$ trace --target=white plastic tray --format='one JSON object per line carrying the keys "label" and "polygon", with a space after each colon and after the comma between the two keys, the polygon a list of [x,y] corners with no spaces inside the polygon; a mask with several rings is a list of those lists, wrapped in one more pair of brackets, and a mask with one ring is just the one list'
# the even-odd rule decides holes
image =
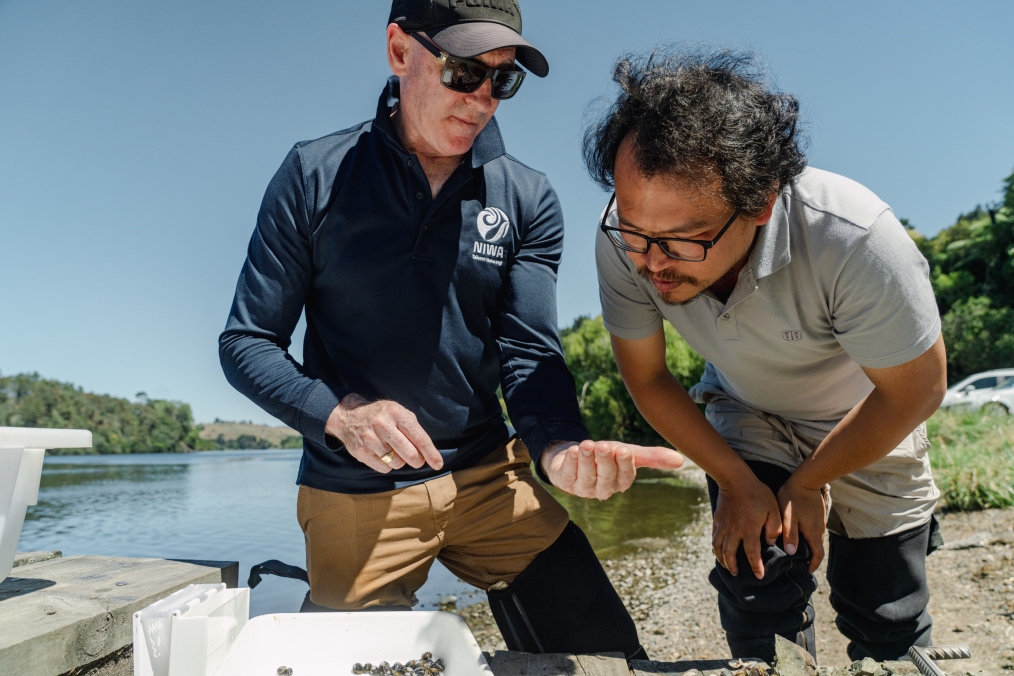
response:
{"label": "white plastic tray", "polygon": [[440,612],[361,612],[357,613],[319,613],[266,615],[249,620],[214,676],[276,676],[279,666],[293,668],[293,676],[350,676],[353,664],[370,662],[375,666],[384,660],[392,664],[418,658],[427,651],[442,659],[446,669],[443,676],[492,676],[492,672],[466,624],[458,615]]}
{"label": "white plastic tray", "polygon": [[64,448],[86,448],[92,446],[92,434],[87,431],[0,427],[0,582],[10,574],[28,507],[37,504],[45,449]]}

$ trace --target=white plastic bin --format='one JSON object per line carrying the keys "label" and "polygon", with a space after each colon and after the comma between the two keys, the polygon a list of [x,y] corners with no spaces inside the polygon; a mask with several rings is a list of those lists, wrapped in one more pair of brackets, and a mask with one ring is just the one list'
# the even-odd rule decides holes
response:
{"label": "white plastic bin", "polygon": [[11,572],[27,509],[37,503],[45,450],[61,448],[89,448],[93,445],[91,432],[82,430],[68,430],[0,427],[0,581],[6,578]]}
{"label": "white plastic bin", "polygon": [[249,621],[214,676],[275,676],[279,667],[291,667],[294,676],[351,676],[354,663],[406,662],[428,652],[443,660],[446,669],[443,676],[492,676],[492,672],[468,627],[460,616],[442,612],[407,612],[388,612],[280,614],[260,616]]}
{"label": "white plastic bin", "polygon": [[249,588],[227,590],[224,584],[205,584],[189,586],[133,614],[134,676],[212,676],[245,626],[249,616]]}

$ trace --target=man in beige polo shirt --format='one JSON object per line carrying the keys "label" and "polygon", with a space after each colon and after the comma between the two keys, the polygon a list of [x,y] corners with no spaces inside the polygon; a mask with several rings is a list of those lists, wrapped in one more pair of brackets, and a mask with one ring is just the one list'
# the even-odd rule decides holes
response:
{"label": "man in beige polo shirt", "polygon": [[[726,53],[691,55],[657,52],[648,59],[623,59],[615,71],[622,92],[610,111],[586,134],[585,157],[593,177],[615,191],[600,225],[596,250],[603,314],[622,376],[640,411],[660,434],[708,473],[714,518],[715,568],[709,579],[719,592],[720,617],[734,656],[773,658],[775,634],[786,637],[815,653],[811,596],[817,585],[814,573],[824,556],[823,531],[830,530],[828,579],[839,628],[848,639],[851,658],[896,659],[931,640],[925,558],[939,539],[933,514],[938,495],[930,470],[924,422],[938,406],[946,388],[944,347],[927,264],[887,205],[866,188],[846,178],[808,167],[798,139],[798,102],[774,90],[756,72],[749,57]],[[667,370],[662,325],[665,319],[708,361],[702,381],[687,393]]]}

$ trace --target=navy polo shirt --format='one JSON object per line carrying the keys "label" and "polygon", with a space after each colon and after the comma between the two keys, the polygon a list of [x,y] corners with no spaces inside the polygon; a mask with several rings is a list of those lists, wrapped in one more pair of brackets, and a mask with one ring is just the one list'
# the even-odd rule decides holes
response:
{"label": "navy polo shirt", "polygon": [[[472,466],[510,438],[496,392],[500,385],[513,424],[535,460],[553,440],[582,440],[589,437],[579,415],[573,379],[566,368],[558,335],[555,284],[563,246],[563,218],[558,200],[546,177],[507,154],[495,119],[479,134],[469,154],[434,199],[419,161],[403,147],[389,118],[399,96],[398,78],[392,78],[380,99],[376,119],[293,148],[267,188],[227,325],[219,340],[222,367],[229,382],[272,415],[304,434],[304,451],[298,483],[332,492],[365,493],[388,491]],[[383,476],[354,459],[324,428],[339,399],[353,392],[370,399],[391,399],[413,412],[444,458],[444,470],[403,468]],[[307,324],[302,365],[287,353],[293,331],[304,310]]]}

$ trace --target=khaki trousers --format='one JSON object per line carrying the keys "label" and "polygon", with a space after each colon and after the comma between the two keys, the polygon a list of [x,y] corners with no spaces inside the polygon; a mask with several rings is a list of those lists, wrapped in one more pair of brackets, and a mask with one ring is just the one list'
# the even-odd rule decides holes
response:
{"label": "khaki trousers", "polygon": [[500,583],[508,584],[559,537],[570,520],[567,511],[538,482],[531,472],[529,452],[521,441],[514,439],[487,456],[476,466],[406,488],[378,494],[341,494],[300,486],[296,514],[305,537],[311,602],[334,610],[355,610],[379,606],[411,606],[417,603],[415,592],[425,581],[435,558],[461,579],[484,590]]}
{"label": "khaki trousers", "polygon": [[[917,427],[890,455],[830,483],[829,531],[855,539],[877,538],[894,535],[917,528],[931,521],[940,493],[934,482],[927,453],[930,445],[924,424]],[[709,392],[697,395],[698,400],[707,403],[706,417],[719,434],[743,459],[769,463],[793,472],[823,441],[802,434],[788,421],[753,408],[728,396]]]}

